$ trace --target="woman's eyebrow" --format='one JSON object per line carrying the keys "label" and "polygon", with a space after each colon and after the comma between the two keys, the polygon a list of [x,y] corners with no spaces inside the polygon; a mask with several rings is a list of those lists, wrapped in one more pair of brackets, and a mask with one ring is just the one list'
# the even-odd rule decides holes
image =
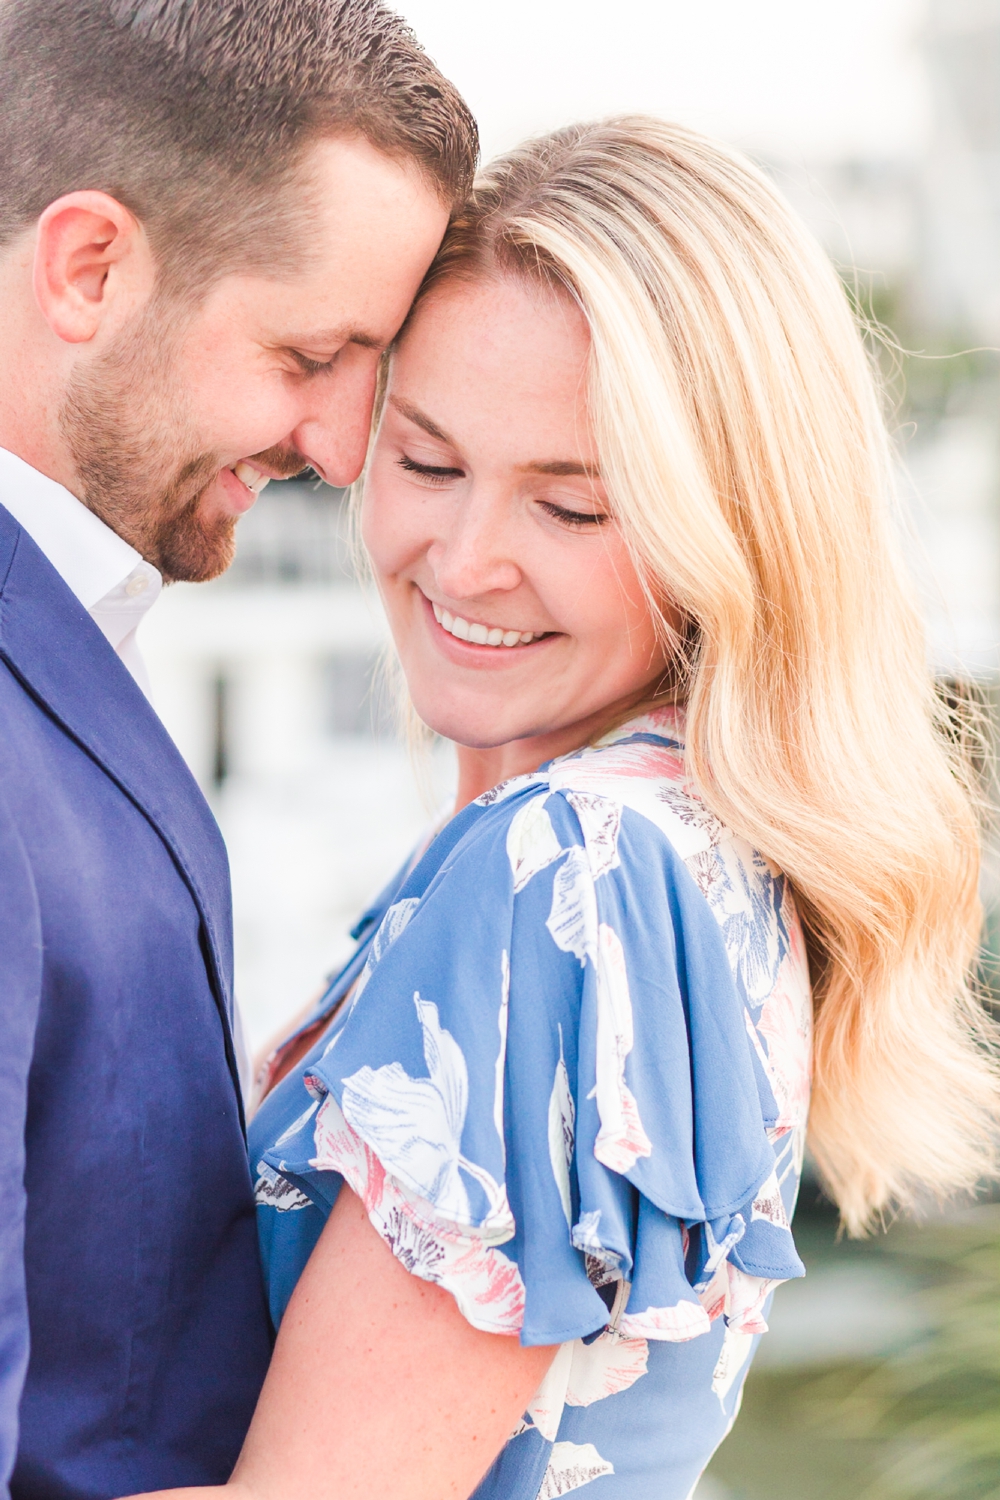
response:
{"label": "woman's eyebrow", "polygon": [[400,414],[434,438],[448,446],[454,446],[451,439],[424,413],[417,407],[411,403],[399,397],[393,395],[388,398],[390,403]]}
{"label": "woman's eyebrow", "polygon": [[[533,462],[517,466],[517,472],[537,474],[558,477],[584,477],[595,481],[601,478],[598,466],[579,461],[561,460]],[[455,447],[453,440],[415,405],[398,396],[393,395],[388,398],[389,402],[400,414],[434,438],[448,446]]]}
{"label": "woman's eyebrow", "polygon": [[540,461],[518,466],[518,471],[522,472],[560,477],[584,477],[594,480],[602,478],[598,466],[576,461]]}

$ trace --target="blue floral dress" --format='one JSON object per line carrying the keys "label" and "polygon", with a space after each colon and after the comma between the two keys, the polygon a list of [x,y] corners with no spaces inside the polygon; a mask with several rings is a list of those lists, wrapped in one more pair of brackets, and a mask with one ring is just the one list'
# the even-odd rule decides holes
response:
{"label": "blue floral dress", "polygon": [[459,813],[405,869],[357,926],[358,950],[324,995],[317,1017],[332,1016],[310,1053],[266,1098],[250,1129],[264,1261],[276,1325],[344,1181],[359,1195],[376,1230],[411,1273],[447,1288],[476,1329],[560,1348],[542,1386],[476,1492],[476,1500],[544,1500],[586,1488],[598,1500],[685,1500],[732,1421],[775,1284],[804,1274],[788,1227],[800,1173],[809,1090],[811,1002],[804,940],[788,883],[776,868],[711,814],[685,771],[682,712],[668,708],[636,719],[587,748],[496,787]]}

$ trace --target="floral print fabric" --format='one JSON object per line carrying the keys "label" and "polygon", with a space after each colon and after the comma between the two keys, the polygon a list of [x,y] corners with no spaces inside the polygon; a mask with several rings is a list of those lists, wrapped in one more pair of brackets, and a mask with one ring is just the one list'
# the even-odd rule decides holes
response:
{"label": "floral print fabric", "polygon": [[774,1286],[803,1272],[788,1225],[800,1174],[809,1088],[811,1007],[804,941],[788,884],[778,870],[712,816],[685,772],[682,713],[668,709],[632,721],[597,744],[495,788],[455,817],[358,925],[359,950],[320,1003],[333,1020],[304,1062],[267,1097],[251,1129],[262,1245],[276,1322],[344,1180],[361,1199],[374,1227],[410,1272],[446,1287],[473,1326],[529,1344],[558,1344],[559,1353],[524,1418],[477,1491],[477,1500],[537,1500],[591,1487],[596,1500],[684,1500],[733,1419]]}

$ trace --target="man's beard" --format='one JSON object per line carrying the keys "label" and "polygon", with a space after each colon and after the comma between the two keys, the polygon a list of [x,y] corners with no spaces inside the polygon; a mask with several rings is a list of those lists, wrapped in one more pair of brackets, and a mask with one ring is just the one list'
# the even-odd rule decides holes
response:
{"label": "man's beard", "polygon": [[[206,581],[219,575],[233,562],[237,516],[225,513],[208,518],[202,514],[202,493],[225,465],[222,456],[200,449],[184,390],[177,372],[178,325],[186,321],[175,305],[165,306],[155,297],[105,354],[73,373],[59,418],[83,489],[80,497],[95,514],[161,572],[165,581]],[[257,455],[269,469],[290,475],[306,467],[306,460],[298,454],[275,448]]]}

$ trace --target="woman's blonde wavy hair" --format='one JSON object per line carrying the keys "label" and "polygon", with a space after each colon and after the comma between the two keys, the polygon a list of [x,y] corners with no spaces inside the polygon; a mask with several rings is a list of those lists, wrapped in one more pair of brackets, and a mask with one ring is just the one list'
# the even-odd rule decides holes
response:
{"label": "woman's blonde wavy hair", "polygon": [[[482,171],[470,202],[453,223],[420,296],[452,277],[515,276],[563,288],[583,310],[591,332],[590,402],[603,476],[681,677],[688,708],[688,764],[714,811],[777,863],[793,882],[809,938],[817,1016],[810,1145],[847,1228],[856,1234],[885,1213],[972,1188],[995,1164],[997,1077],[989,1025],[969,979],[980,933],[978,820],[968,760],[933,687],[917,608],[893,536],[891,455],[875,379],[842,287],[827,257],[765,176],[740,154],[688,130],[652,118],[632,117],[570,127],[511,151]],[[689,627],[678,637],[659,607],[666,598],[681,608]]]}

